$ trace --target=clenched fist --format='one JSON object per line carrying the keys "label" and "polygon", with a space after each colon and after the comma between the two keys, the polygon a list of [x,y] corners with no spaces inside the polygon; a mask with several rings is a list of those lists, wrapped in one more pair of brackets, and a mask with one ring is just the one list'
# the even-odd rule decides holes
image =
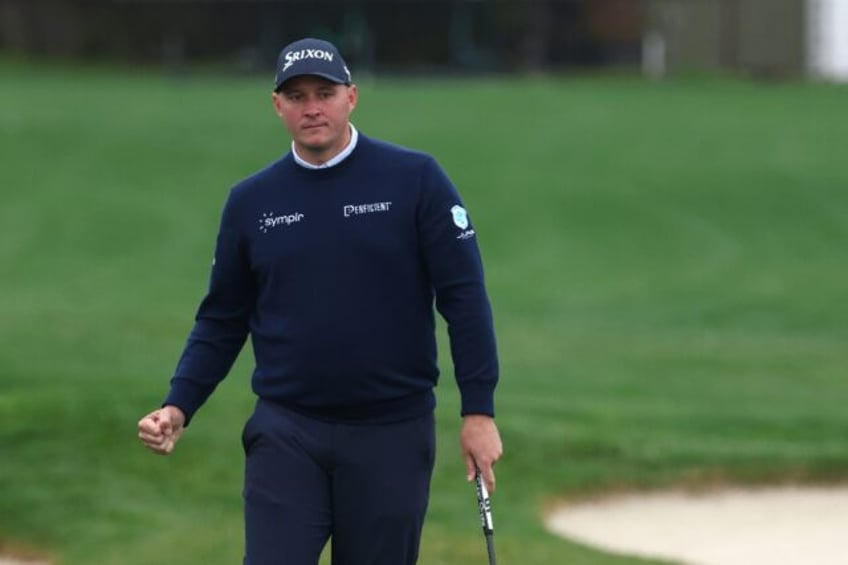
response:
{"label": "clenched fist", "polygon": [[142,443],[157,454],[166,455],[171,453],[183,432],[185,420],[184,412],[175,406],[169,405],[152,412],[143,417],[138,423],[138,436]]}

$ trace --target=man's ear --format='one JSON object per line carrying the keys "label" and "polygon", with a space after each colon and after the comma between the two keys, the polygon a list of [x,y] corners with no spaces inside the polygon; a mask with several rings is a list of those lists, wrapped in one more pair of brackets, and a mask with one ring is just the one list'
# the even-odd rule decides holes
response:
{"label": "man's ear", "polygon": [[272,101],[274,108],[276,114],[280,117],[282,117],[282,96],[277,92],[272,92]]}
{"label": "man's ear", "polygon": [[355,108],[358,101],[358,90],[356,84],[351,84],[348,88],[347,96],[348,96],[351,113]]}

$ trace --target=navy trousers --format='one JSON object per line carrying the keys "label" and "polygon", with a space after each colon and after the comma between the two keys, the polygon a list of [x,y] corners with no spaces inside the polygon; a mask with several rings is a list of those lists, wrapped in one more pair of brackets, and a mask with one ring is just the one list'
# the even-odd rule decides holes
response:
{"label": "navy trousers", "polygon": [[433,414],[392,424],[354,425],[330,423],[314,419],[271,402],[260,400],[245,426],[242,438],[246,457],[244,499],[246,550],[244,565],[316,565],[327,540],[332,538],[332,565],[411,565],[416,564],[435,456],[435,428]]}

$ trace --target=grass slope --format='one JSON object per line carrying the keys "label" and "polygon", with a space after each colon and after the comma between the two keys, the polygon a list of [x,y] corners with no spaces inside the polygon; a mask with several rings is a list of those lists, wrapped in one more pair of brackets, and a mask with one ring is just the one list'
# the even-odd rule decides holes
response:
{"label": "grass slope", "polygon": [[[703,78],[655,83],[625,78],[531,78],[472,81],[365,81],[354,121],[363,132],[434,153],[460,188],[478,229],[499,335],[502,366],[498,419],[506,447],[494,503],[499,559],[505,563],[626,564],[638,561],[606,555],[553,538],[543,530],[540,517],[554,499],[608,489],[657,487],[671,483],[833,481],[848,477],[847,301],[848,171],[842,158],[848,139],[844,89],[819,85],[763,85]],[[90,69],[34,67],[3,60],[0,96],[0,265],[0,540],[45,551],[67,564],[235,564],[241,557],[241,425],[251,409],[249,350],[196,419],[174,457],[158,459],[138,447],[135,421],[160,402],[205,286],[220,206],[230,185],[287,149],[287,137],[271,111],[266,81],[187,76],[174,78]],[[465,484],[457,447],[458,402],[443,336],[443,381],[439,391],[440,450],[420,562],[457,565],[485,559],[472,488]]]}

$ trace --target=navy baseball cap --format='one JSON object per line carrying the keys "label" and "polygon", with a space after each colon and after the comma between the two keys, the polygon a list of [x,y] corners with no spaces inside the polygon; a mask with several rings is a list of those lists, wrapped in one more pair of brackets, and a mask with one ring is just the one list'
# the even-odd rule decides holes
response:
{"label": "navy baseball cap", "polygon": [[310,75],[318,76],[339,84],[351,85],[351,76],[344,60],[335,46],[331,43],[323,40],[312,38],[306,38],[294,42],[284,47],[278,56],[276,70],[274,91],[279,91],[284,82],[297,76]]}

